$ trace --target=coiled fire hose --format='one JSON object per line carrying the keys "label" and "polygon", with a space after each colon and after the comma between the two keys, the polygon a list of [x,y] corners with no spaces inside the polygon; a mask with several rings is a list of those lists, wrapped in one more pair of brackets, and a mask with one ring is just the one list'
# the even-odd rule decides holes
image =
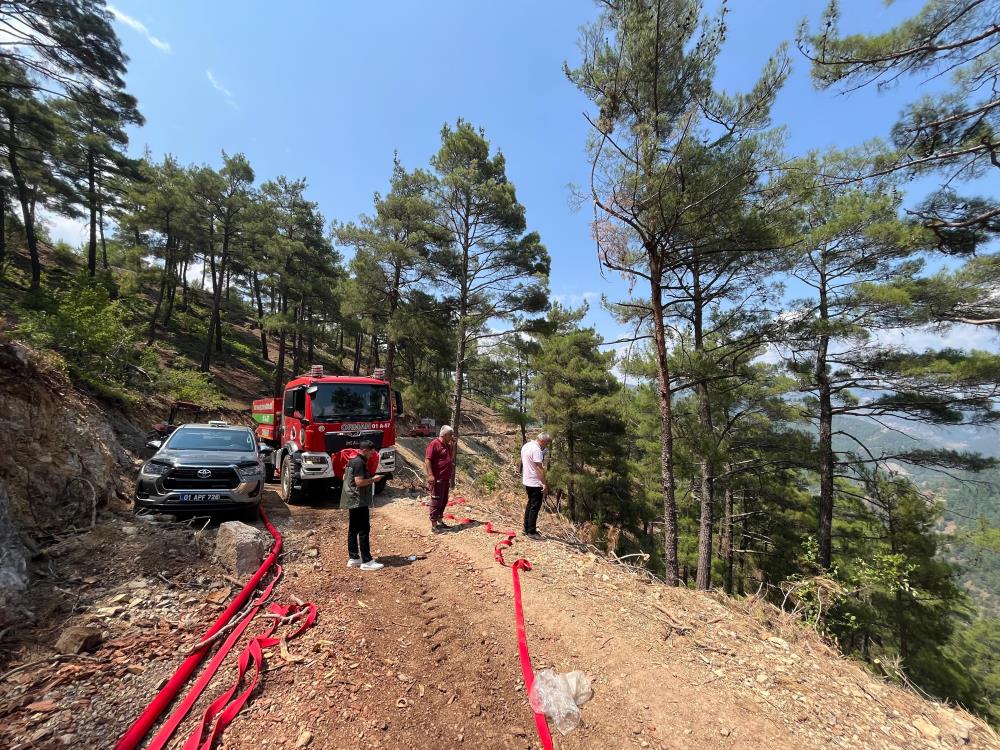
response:
{"label": "coiled fire hose", "polygon": [[[116,750],[132,750],[138,746],[181,690],[211,648],[214,637],[237,615],[271,569],[275,567],[275,573],[248,611],[225,640],[187,695],[150,743],[149,750],[162,750],[216,673],[221,664],[270,595],[281,574],[281,565],[275,565],[282,548],[282,535],[271,523],[261,506],[260,517],[274,541],[270,553],[247,583],[199,641],[202,645],[185,659],[172,676],[116,744]],[[271,623],[262,633],[251,640],[239,655],[239,674],[233,686],[210,705],[184,746],[184,750],[207,750],[248,700],[258,681],[263,660],[262,649],[280,644],[282,639],[272,637],[279,624],[301,621],[301,625],[286,638],[295,638],[315,623],[317,611],[313,603],[297,603],[292,605],[272,604],[269,609]],[[247,688],[237,696],[236,692],[252,661],[254,665],[252,678]]]}

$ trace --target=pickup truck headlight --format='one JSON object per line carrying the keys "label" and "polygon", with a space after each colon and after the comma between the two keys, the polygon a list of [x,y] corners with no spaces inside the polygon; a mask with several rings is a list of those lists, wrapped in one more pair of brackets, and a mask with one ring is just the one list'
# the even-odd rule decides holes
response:
{"label": "pickup truck headlight", "polygon": [[150,477],[162,476],[166,474],[172,467],[166,464],[151,461],[147,461],[143,466],[141,470],[142,475]]}
{"label": "pickup truck headlight", "polygon": [[255,465],[241,466],[237,467],[237,471],[241,479],[253,479],[259,477],[262,473],[262,467],[258,464],[253,464]]}

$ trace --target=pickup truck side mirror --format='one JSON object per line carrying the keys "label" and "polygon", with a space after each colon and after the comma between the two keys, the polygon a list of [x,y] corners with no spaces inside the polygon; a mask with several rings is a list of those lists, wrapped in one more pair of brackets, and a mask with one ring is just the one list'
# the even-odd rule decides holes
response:
{"label": "pickup truck side mirror", "polygon": [[274,450],[272,446],[264,444],[258,444],[258,450],[261,455],[265,457],[271,455]]}
{"label": "pickup truck side mirror", "polygon": [[145,447],[149,449],[158,450],[162,447],[162,441],[158,439],[154,439],[146,442]]}

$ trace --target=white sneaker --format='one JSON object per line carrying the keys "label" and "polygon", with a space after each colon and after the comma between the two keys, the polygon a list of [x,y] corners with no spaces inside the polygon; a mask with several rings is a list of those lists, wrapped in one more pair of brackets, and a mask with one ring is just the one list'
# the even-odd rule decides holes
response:
{"label": "white sneaker", "polygon": [[363,564],[361,560],[357,558],[349,558],[347,562],[347,568],[355,568],[362,567]]}
{"label": "white sneaker", "polygon": [[382,569],[385,565],[374,560],[373,560],[360,564],[361,570],[365,570],[369,571]]}

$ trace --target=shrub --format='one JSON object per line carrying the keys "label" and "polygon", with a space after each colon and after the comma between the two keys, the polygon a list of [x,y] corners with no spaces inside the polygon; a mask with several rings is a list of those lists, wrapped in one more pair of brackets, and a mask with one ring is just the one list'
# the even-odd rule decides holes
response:
{"label": "shrub", "polygon": [[91,381],[124,383],[127,366],[137,359],[137,330],[128,324],[129,314],[120,301],[111,299],[107,287],[98,281],[81,275],[75,277],[52,297],[42,302],[42,309],[27,312],[17,331],[35,345],[56,350],[66,360],[72,372]]}
{"label": "shrub", "polygon": [[207,407],[220,407],[223,401],[222,395],[214,384],[209,373],[199,372],[193,362],[180,356],[166,369],[160,369],[158,353],[150,347],[143,352],[140,364],[152,380],[152,386],[155,391],[175,400],[189,401]]}

